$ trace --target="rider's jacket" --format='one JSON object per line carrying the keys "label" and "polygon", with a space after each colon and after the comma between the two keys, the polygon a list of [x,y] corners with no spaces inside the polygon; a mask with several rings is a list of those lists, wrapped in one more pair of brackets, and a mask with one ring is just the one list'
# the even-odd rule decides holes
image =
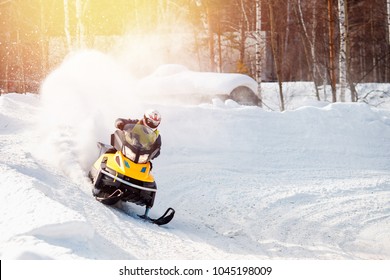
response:
{"label": "rider's jacket", "polygon": [[[141,120],[135,119],[131,119],[118,118],[115,122],[115,127],[121,130],[124,130],[126,125],[131,124],[140,124],[144,126],[142,118]],[[153,145],[151,149],[153,151],[157,149],[158,149],[158,152],[154,155],[152,159],[157,158],[160,154],[162,141],[161,143],[161,137],[158,130],[157,129],[153,131],[156,133],[157,137],[157,138]]]}

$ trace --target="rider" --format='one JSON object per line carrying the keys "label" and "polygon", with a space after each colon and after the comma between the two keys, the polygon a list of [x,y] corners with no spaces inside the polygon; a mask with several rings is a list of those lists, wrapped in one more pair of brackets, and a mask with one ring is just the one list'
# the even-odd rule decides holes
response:
{"label": "rider", "polygon": [[158,150],[158,152],[154,155],[152,159],[153,159],[159,156],[161,147],[161,137],[157,128],[159,125],[161,121],[161,117],[160,113],[156,110],[152,109],[149,109],[144,112],[144,115],[142,119],[126,119],[120,118],[116,119],[115,123],[115,127],[121,130],[125,129],[125,126],[129,124],[140,124],[148,127],[152,129],[157,136],[157,138],[153,146],[153,150],[159,149]]}

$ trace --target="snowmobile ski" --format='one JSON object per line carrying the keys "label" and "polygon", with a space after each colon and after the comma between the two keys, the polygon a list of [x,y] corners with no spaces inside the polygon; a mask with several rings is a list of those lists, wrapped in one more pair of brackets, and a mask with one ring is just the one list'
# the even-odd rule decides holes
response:
{"label": "snowmobile ski", "polygon": [[146,210],[144,215],[138,215],[140,218],[160,226],[163,225],[167,224],[173,219],[175,212],[176,211],[172,208],[168,208],[162,216],[156,219],[150,218],[148,215],[148,209]]}
{"label": "snowmobile ski", "polygon": [[[163,225],[167,224],[173,219],[175,212],[176,211],[172,208],[168,208],[162,216],[156,219],[150,218],[148,214],[149,214],[150,207],[146,207],[144,215],[136,215],[140,218],[146,221],[159,225]],[[123,195],[123,193],[120,189],[116,189],[113,193],[109,195],[105,193],[99,193],[104,195],[103,196],[99,196],[99,194],[95,196],[96,200],[106,205],[112,206],[113,205],[120,201]]]}

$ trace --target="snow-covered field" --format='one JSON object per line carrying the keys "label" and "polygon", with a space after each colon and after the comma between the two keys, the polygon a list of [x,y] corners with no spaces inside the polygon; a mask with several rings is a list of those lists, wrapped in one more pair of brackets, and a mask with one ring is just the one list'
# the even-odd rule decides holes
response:
{"label": "snow-covered field", "polygon": [[[365,103],[316,103],[307,83],[295,83],[286,88],[290,96],[294,95],[285,112],[272,111],[266,108],[240,106],[232,101],[195,105],[164,105],[145,100],[136,89],[136,84],[116,62],[101,54],[84,53],[72,58],[51,74],[43,84],[41,96],[10,94],[0,96],[0,259],[68,259],[219,260],[223,259],[302,260],[367,260],[390,259],[390,102],[375,101],[376,108]],[[116,117],[139,118],[147,107],[157,108],[164,118],[160,127],[163,144],[161,156],[154,161],[154,172],[159,190],[151,215],[160,216],[168,206],[176,209],[176,216],[170,224],[161,227],[133,218],[144,209],[132,204],[117,205],[130,215],[99,203],[91,196],[91,186],[86,175],[97,154],[96,141],[108,142]],[[275,92],[270,85],[264,85],[265,102],[271,107],[277,105]],[[380,85],[367,85],[366,93]]]}

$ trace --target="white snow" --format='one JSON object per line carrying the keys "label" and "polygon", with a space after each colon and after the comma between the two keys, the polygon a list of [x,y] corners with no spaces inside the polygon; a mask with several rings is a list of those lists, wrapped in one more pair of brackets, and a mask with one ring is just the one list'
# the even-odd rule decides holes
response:
{"label": "white snow", "polygon": [[227,73],[199,72],[191,71],[182,65],[172,64],[167,64],[159,67],[151,74],[141,79],[137,85],[137,90],[151,98],[161,97],[159,104],[171,95],[176,97],[183,95],[187,100],[191,99],[217,95],[224,95],[228,96],[237,87],[244,86],[250,89],[255,93],[257,92],[257,82],[249,76],[236,73]]}
{"label": "white snow", "polygon": [[[41,95],[6,94],[0,97],[0,259],[90,259],[199,260],[244,259],[367,260],[390,259],[390,99],[386,98],[389,93],[389,85],[366,84],[362,96],[382,86],[381,91],[367,95],[374,107],[363,103],[338,103],[316,102],[313,90],[307,82],[286,84],[288,106],[285,112],[240,105],[230,100],[197,105],[171,105],[155,103],[134,90],[137,82],[113,59],[95,51],[86,51],[69,57],[60,67],[48,76],[42,87]],[[176,209],[176,215],[170,224],[161,227],[133,218],[144,209],[132,204],[117,205],[130,214],[100,204],[91,196],[91,185],[86,175],[97,154],[96,141],[108,141],[116,117],[139,118],[149,106],[158,109],[163,117],[160,129],[163,143],[161,156],[154,161],[154,173],[158,187],[157,199],[150,215],[158,217],[169,207]],[[264,84],[264,101],[272,108],[277,108],[276,85]]]}

